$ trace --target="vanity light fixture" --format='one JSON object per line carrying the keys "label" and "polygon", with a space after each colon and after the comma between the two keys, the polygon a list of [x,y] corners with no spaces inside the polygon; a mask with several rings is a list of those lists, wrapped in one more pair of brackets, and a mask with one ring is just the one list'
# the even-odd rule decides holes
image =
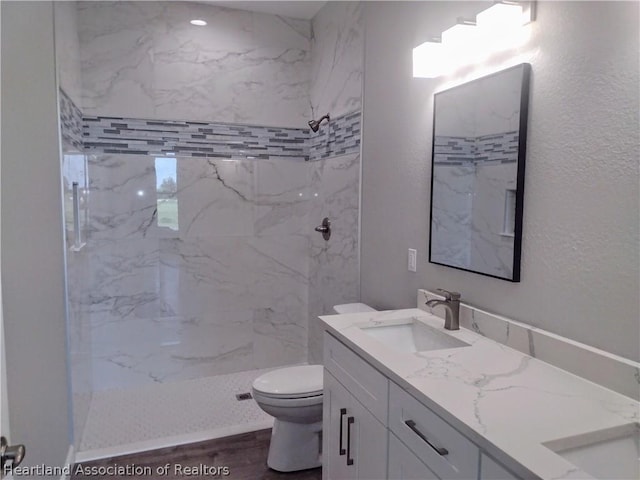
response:
{"label": "vanity light fixture", "polygon": [[191,24],[195,26],[206,26],[207,24],[207,22],[201,19],[194,19],[190,21],[190,25]]}
{"label": "vanity light fixture", "polygon": [[434,78],[441,75],[442,66],[446,59],[444,48],[440,37],[432,37],[431,39],[413,49],[413,77],[426,78]]}
{"label": "vanity light fixture", "polygon": [[461,66],[479,61],[493,52],[521,45],[526,37],[526,33],[522,27],[534,20],[534,13],[535,1],[521,1],[504,0],[496,2],[491,6],[477,15],[475,21],[459,18],[454,26],[446,30],[438,37],[432,37],[426,42],[413,49],[413,76],[421,78],[434,78],[444,75]]}

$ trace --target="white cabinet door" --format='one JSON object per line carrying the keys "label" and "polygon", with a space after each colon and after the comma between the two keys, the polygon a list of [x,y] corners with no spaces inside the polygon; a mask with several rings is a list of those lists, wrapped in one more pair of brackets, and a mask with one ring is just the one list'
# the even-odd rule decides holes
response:
{"label": "white cabinet door", "polygon": [[507,470],[501,465],[483,453],[481,457],[480,479],[485,480],[520,480],[516,476]]}
{"label": "white cabinet door", "polygon": [[323,448],[322,452],[323,474],[323,480],[340,480],[349,478],[349,470],[346,459],[346,419],[348,408],[353,400],[344,388],[339,388],[339,384],[325,369],[324,374],[323,415]]}
{"label": "white cabinet door", "polygon": [[389,434],[389,454],[388,463],[389,471],[388,478],[395,480],[439,480],[437,476],[410,450],[391,432]]}
{"label": "white cabinet door", "polygon": [[329,373],[325,370],[323,442],[323,476],[325,480],[361,479],[371,480],[387,478],[387,429],[361,404]]}

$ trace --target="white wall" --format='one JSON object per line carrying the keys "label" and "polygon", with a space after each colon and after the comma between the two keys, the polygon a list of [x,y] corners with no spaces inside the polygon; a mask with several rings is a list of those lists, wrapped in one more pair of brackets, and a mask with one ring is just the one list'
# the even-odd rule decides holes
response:
{"label": "white wall", "polygon": [[7,367],[7,384],[13,442],[26,444],[27,450],[25,465],[62,466],[69,446],[68,386],[66,349],[63,224],[60,178],[59,143],[53,24],[53,6],[51,2],[2,2],[2,40],[1,44],[2,78],[2,182],[1,186],[2,256],[2,289]]}
{"label": "white wall", "polygon": [[[638,181],[639,135],[639,56],[638,3],[632,2],[537,2],[537,19],[531,26],[531,40],[514,55],[501,55],[460,75],[432,80],[411,78],[411,49],[423,41],[422,35],[447,28],[458,16],[476,12],[484,6],[457,2],[375,2],[366,6],[363,157],[361,276],[362,300],[381,308],[401,308],[414,305],[417,287],[458,289],[466,302],[636,360],[640,358]],[[515,284],[427,263],[430,164],[433,92],[526,60],[532,67],[524,210],[521,283]],[[418,273],[406,271],[407,248],[418,248]]]}
{"label": "white wall", "polygon": [[[194,121],[210,121],[304,128],[310,116],[309,99],[309,74],[310,22],[267,14],[228,9],[204,4],[184,2],[81,2],[78,13],[83,93],[83,110],[86,115],[94,115]],[[195,27],[188,22],[196,17],[208,21],[206,27]]]}

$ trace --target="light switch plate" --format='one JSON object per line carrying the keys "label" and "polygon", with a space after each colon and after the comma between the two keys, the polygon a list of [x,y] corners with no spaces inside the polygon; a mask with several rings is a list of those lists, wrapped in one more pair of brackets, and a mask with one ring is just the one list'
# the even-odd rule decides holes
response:
{"label": "light switch plate", "polygon": [[408,249],[408,270],[412,272],[416,272],[417,270],[417,250],[415,249]]}

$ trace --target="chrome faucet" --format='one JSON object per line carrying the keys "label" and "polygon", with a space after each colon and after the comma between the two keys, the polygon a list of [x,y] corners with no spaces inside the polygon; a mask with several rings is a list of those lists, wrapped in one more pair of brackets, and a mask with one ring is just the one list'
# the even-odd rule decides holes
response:
{"label": "chrome faucet", "polygon": [[460,300],[461,294],[457,292],[451,292],[441,289],[437,289],[435,290],[444,297],[444,300],[437,299],[433,299],[426,302],[426,305],[430,307],[441,305],[445,308],[445,323],[444,328],[448,330],[459,330],[459,318]]}

